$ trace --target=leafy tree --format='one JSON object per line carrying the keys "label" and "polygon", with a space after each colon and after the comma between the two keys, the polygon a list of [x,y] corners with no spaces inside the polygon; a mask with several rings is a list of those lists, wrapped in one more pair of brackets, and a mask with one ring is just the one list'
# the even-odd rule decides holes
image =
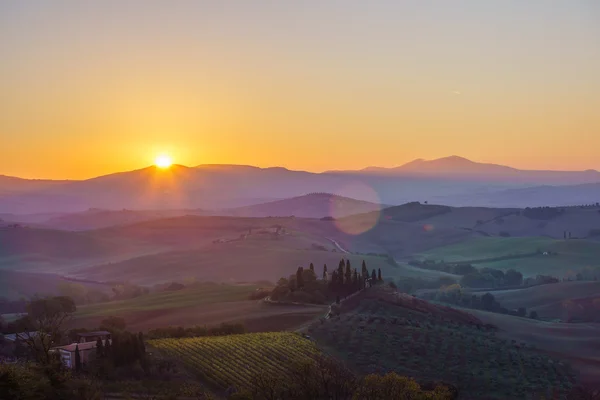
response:
{"label": "leafy tree", "polygon": [[509,286],[518,286],[522,285],[523,281],[523,277],[522,273],[517,271],[514,269],[510,269],[508,270],[507,270],[504,277],[505,281],[505,284]]}
{"label": "leafy tree", "polygon": [[104,355],[105,355],[103,342],[101,338],[98,338],[96,344],[96,354],[98,359],[100,359],[104,357]]}
{"label": "leafy tree", "polygon": [[111,316],[101,322],[101,327],[109,331],[120,330],[125,330],[126,327],[126,323],[124,319],[120,317]]}
{"label": "leafy tree", "polygon": [[304,286],[303,273],[304,270],[303,267],[298,267],[298,269],[296,275],[296,280],[297,286],[298,288],[302,288]]}
{"label": "leafy tree", "polygon": [[494,307],[495,300],[494,296],[490,293],[489,292],[485,294],[484,294],[481,299],[483,309],[489,311],[493,310],[493,305]]}
{"label": "leafy tree", "polygon": [[38,362],[45,364],[51,364],[53,360],[50,350],[61,338],[65,336],[64,326],[67,321],[76,310],[76,307],[72,299],[62,296],[32,300],[27,306],[28,315],[17,321],[16,326],[17,331],[25,332],[21,338],[34,355]]}
{"label": "leafy tree", "polygon": [[81,358],[79,349],[78,345],[76,345],[75,354],[75,366],[76,372],[80,372],[81,370]]}

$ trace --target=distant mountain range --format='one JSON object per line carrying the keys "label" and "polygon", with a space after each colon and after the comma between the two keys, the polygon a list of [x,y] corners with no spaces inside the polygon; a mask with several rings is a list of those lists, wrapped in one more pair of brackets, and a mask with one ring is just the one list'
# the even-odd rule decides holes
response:
{"label": "distant mountain range", "polygon": [[[91,208],[114,210],[132,209],[141,210],[222,210],[249,206],[302,196],[308,193],[329,193],[370,203],[396,205],[414,201],[427,201],[438,204],[507,207],[518,207],[548,205],[572,205],[600,201],[600,171],[527,171],[499,165],[478,163],[459,157],[453,156],[429,161],[417,160],[396,168],[368,168],[358,171],[332,171],[317,173],[290,170],[278,167],[268,168],[234,165],[202,165],[192,168],[176,165],[167,170],[150,167],[138,170],[118,173],[80,181],[64,181],[30,180],[0,176],[0,214],[31,214],[83,212]],[[253,209],[238,209],[239,213],[268,213],[269,208],[277,209],[278,203]]]}
{"label": "distant mountain range", "polygon": [[[417,159],[401,166],[392,168],[370,167],[360,170],[360,172],[372,174],[407,176],[419,176],[442,177],[456,179],[479,179],[491,181],[497,181],[518,182],[532,184],[571,184],[600,182],[600,172],[595,170],[577,171],[522,170],[502,165],[475,162],[459,156],[452,156],[433,160]],[[356,171],[341,171],[337,173],[356,173]]]}

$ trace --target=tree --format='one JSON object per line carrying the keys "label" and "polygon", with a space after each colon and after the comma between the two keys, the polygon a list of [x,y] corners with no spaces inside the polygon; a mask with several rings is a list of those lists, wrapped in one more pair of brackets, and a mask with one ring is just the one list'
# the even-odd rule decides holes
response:
{"label": "tree", "polygon": [[64,296],[58,296],[33,300],[27,306],[27,316],[21,319],[16,322],[16,327],[18,331],[25,332],[21,338],[26,345],[31,351],[39,363],[47,365],[52,363],[53,358],[49,350],[65,336],[64,325],[66,322],[77,309],[72,299]]}
{"label": "tree", "polygon": [[517,315],[521,317],[526,317],[527,313],[526,312],[526,308],[522,307],[519,307],[517,311]]}
{"label": "tree", "polygon": [[373,283],[375,283],[377,279],[377,277],[376,270],[374,269],[372,270],[371,279]]}
{"label": "tree", "polygon": [[538,319],[538,313],[535,311],[531,311],[529,315],[530,318],[533,319]]}
{"label": "tree", "polygon": [[103,342],[101,338],[98,338],[96,344],[96,354],[98,359],[100,359],[104,357],[104,355],[105,355]]}
{"label": "tree", "polygon": [[313,273],[315,272],[313,263],[311,261],[309,268]]}
{"label": "tree", "polygon": [[296,278],[297,288],[301,288],[304,286],[303,275],[303,267],[298,267],[297,273],[296,274]]}
{"label": "tree", "polygon": [[489,311],[493,310],[495,300],[494,296],[490,293],[489,292],[485,294],[484,294],[481,299],[483,309]]}
{"label": "tree", "polygon": [[323,273],[323,280],[326,281],[327,281],[327,266],[328,265],[324,264]]}
{"label": "tree", "polygon": [[346,286],[350,287],[352,284],[352,272],[349,259],[346,263],[345,278],[345,282]]}
{"label": "tree", "polygon": [[523,277],[522,273],[517,271],[513,269],[508,269],[510,270],[507,270],[504,277],[505,281],[505,284],[509,286],[518,286],[522,285],[523,281]]}
{"label": "tree", "polygon": [[75,366],[76,372],[80,372],[81,370],[81,358],[79,349],[78,345],[76,345],[75,352]]}
{"label": "tree", "polygon": [[126,326],[126,323],[124,319],[120,317],[111,316],[101,322],[101,327],[106,329],[107,330],[111,331],[118,330],[125,330]]}
{"label": "tree", "polygon": [[378,272],[378,281],[382,282],[380,281],[384,280],[382,278],[381,270],[379,267]]}

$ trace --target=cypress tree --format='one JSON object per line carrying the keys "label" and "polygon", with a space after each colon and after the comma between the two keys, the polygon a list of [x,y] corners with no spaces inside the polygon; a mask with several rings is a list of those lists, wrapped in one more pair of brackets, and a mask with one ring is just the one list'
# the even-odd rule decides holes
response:
{"label": "cypress tree", "polygon": [[324,264],[323,273],[323,280],[325,280],[326,282],[327,278],[327,266],[328,265]]}
{"label": "cypress tree", "polygon": [[351,287],[352,283],[352,271],[350,266],[350,262],[349,261],[346,263],[345,280],[346,286]]}
{"label": "cypress tree", "polygon": [[104,349],[104,353],[105,357],[110,358],[112,358],[112,349],[111,340],[107,339],[105,342]]}
{"label": "cypress tree", "polygon": [[369,273],[365,262],[363,259],[362,264],[362,268],[361,273],[363,280],[368,278]]}
{"label": "cypress tree", "polygon": [[298,267],[297,273],[296,274],[297,288],[299,289],[303,287],[304,286],[303,277],[303,267]]}
{"label": "cypress tree", "polygon": [[338,284],[340,287],[343,286],[344,282],[344,270],[345,264],[343,258],[339,263],[337,272]]}
{"label": "cypress tree", "polygon": [[338,285],[338,281],[337,272],[335,269],[332,274],[330,283],[329,284],[331,289],[335,291],[336,290],[337,290]]}
{"label": "cypress tree", "polygon": [[358,290],[359,288],[359,277],[358,272],[355,268],[354,270],[353,277],[353,288],[354,290]]}
{"label": "cypress tree", "polygon": [[76,372],[80,372],[81,370],[81,358],[79,349],[78,345],[76,345],[75,354],[75,368]]}
{"label": "cypress tree", "polygon": [[314,274],[314,266],[312,262],[311,261],[309,268]]}
{"label": "cypress tree", "polygon": [[378,272],[378,281],[382,281],[382,277],[381,270],[379,267]]}
{"label": "cypress tree", "polygon": [[372,284],[374,284],[376,282],[377,278],[376,270],[374,269],[373,268],[371,276]]}
{"label": "cypress tree", "polygon": [[143,334],[142,332],[139,332],[138,337],[140,348],[141,354],[144,355],[145,355],[146,351]]}
{"label": "cypress tree", "polygon": [[104,346],[101,338],[98,338],[96,344],[96,353],[98,358],[103,358],[104,356]]}

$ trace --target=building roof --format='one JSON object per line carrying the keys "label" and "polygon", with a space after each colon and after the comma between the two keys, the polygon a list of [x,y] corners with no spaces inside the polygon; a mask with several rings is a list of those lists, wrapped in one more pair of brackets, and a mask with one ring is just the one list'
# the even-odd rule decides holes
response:
{"label": "building roof", "polygon": [[9,341],[16,341],[17,337],[17,336],[21,339],[28,339],[37,335],[37,334],[36,330],[32,332],[24,332],[12,334],[7,334],[2,336]]}
{"label": "building roof", "polygon": [[111,335],[111,333],[107,331],[96,331],[94,332],[78,333],[78,336],[81,337],[89,337],[104,336]]}
{"label": "building roof", "polygon": [[96,342],[87,342],[83,343],[73,343],[69,345],[61,346],[55,348],[55,349],[62,350],[70,352],[75,352],[77,347],[78,347],[80,351],[84,351],[91,350],[96,348]]}

